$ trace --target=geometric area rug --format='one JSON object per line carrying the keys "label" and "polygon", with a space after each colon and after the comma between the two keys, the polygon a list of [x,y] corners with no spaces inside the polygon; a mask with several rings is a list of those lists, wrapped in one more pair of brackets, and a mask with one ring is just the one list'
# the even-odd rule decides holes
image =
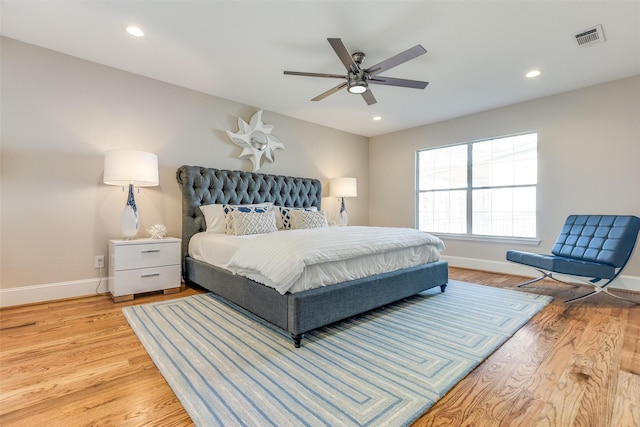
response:
{"label": "geometric area rug", "polygon": [[411,424],[458,382],[492,353],[550,301],[550,297],[450,280],[445,293],[441,293],[438,287],[401,301],[305,334],[301,348],[295,348],[289,334],[213,294],[203,294],[166,301],[122,308],[124,315],[158,368],[197,426],[401,426]]}

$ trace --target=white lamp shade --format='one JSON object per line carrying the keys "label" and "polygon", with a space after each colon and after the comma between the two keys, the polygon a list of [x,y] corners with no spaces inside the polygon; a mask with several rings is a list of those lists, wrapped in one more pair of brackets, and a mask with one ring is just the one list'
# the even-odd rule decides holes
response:
{"label": "white lamp shade", "polygon": [[330,197],[357,197],[357,183],[356,178],[346,177],[340,178],[334,178],[330,180]]}
{"label": "white lamp shade", "polygon": [[127,186],[131,184],[138,187],[155,186],[159,184],[158,171],[158,162],[157,155],[146,152],[130,150],[110,150],[105,153],[104,168],[104,183],[110,185]]}

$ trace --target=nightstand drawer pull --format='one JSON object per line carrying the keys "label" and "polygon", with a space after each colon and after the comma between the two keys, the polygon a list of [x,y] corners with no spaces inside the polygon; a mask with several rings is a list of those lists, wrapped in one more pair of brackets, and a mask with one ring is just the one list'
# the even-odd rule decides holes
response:
{"label": "nightstand drawer pull", "polygon": [[151,277],[160,276],[160,273],[154,273],[150,274],[146,274],[139,276],[143,278]]}
{"label": "nightstand drawer pull", "polygon": [[141,251],[141,253],[156,253],[161,251],[159,250],[145,250]]}

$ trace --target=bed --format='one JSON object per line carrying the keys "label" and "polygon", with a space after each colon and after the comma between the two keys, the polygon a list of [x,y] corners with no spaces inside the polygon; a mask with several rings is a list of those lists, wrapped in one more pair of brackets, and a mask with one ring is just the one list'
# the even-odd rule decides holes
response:
{"label": "bed", "polygon": [[192,238],[206,231],[207,226],[201,206],[218,204],[249,205],[269,202],[275,205],[310,210],[321,210],[322,186],[318,179],[302,178],[209,168],[184,165],[177,170],[176,177],[182,193],[182,242],[183,276],[186,283],[193,283],[207,289],[288,332],[292,337],[295,347],[300,347],[303,334],[312,330],[402,299],[438,285],[443,293],[448,281],[448,266],[446,261],[440,260],[306,290],[284,293],[249,278],[189,256],[189,244]]}

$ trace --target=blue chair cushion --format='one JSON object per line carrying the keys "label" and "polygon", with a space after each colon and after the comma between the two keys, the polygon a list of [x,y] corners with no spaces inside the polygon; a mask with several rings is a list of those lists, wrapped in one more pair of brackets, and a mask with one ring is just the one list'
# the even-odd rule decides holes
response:
{"label": "blue chair cushion", "polygon": [[567,219],[552,249],[552,253],[558,256],[611,265],[618,268],[624,265],[634,246],[640,227],[640,218],[633,216],[603,215],[571,215]]}
{"label": "blue chair cushion", "polygon": [[612,278],[616,275],[615,267],[609,264],[594,262],[559,256],[539,254],[532,253],[513,250],[509,250],[506,254],[507,260],[547,271],[577,276],[596,278]]}

